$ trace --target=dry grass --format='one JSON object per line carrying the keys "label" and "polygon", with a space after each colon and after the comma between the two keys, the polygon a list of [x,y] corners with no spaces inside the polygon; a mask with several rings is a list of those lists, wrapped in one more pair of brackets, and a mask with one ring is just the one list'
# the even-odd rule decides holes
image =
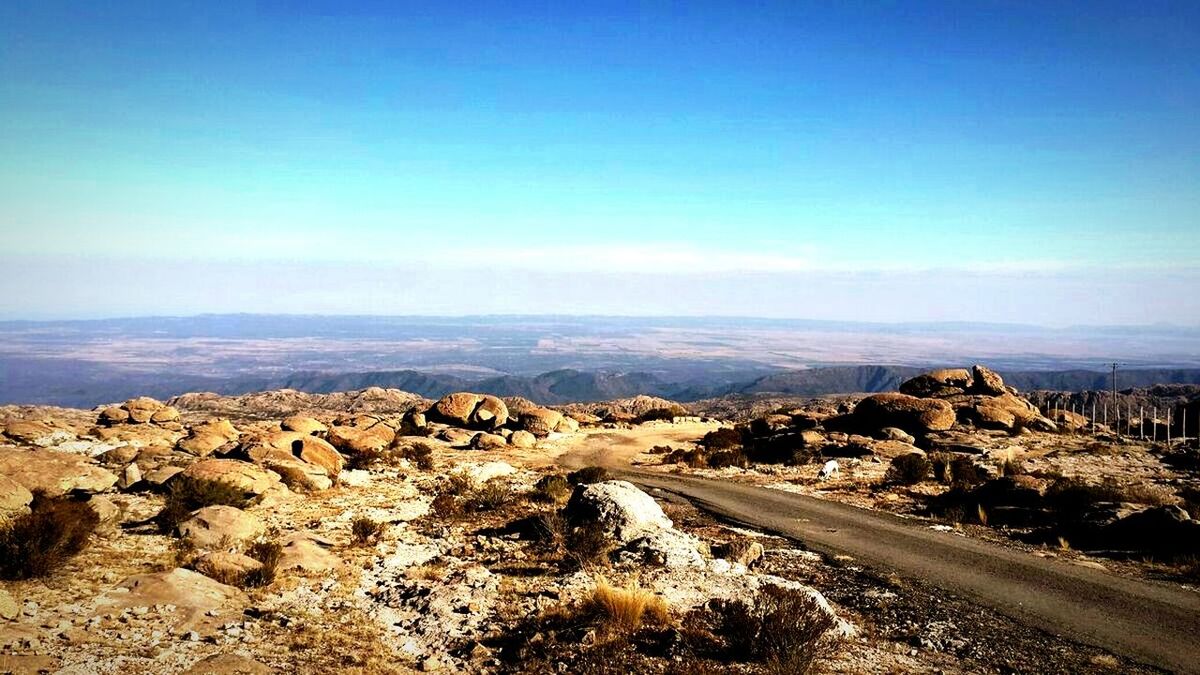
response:
{"label": "dry grass", "polygon": [[664,626],[670,622],[669,609],[664,599],[650,591],[631,583],[622,588],[613,586],[601,576],[597,581],[591,596],[586,600],[582,608],[583,613],[594,618],[598,626],[606,635],[613,636],[628,635],[646,626]]}
{"label": "dry grass", "polygon": [[919,454],[910,454],[894,457],[887,471],[886,476],[887,482],[904,485],[912,485],[927,479],[932,469],[932,464],[926,456]]}
{"label": "dry grass", "polygon": [[34,500],[30,513],[9,520],[0,526],[0,578],[14,580],[46,576],[86,547],[93,532],[100,521],[95,511],[84,503],[65,499],[47,499],[39,495]]}
{"label": "dry grass", "polygon": [[572,488],[566,477],[556,474],[542,477],[535,486],[530,496],[535,501],[551,503],[563,503],[571,496]]}
{"label": "dry grass", "polygon": [[572,485],[583,485],[596,483],[610,480],[611,476],[605,468],[596,466],[590,466],[572,472],[567,475],[568,482]]}
{"label": "dry grass", "polygon": [[421,565],[413,566],[405,571],[405,576],[410,579],[440,582],[444,580],[448,573],[448,565],[443,561],[432,561]]}
{"label": "dry grass", "polygon": [[835,625],[834,620],[808,592],[779,586],[763,586],[752,603],[737,601],[720,606],[721,632],[727,643],[729,656],[740,660],[747,659],[763,662],[767,672],[780,675],[809,672],[828,644],[823,638]]}

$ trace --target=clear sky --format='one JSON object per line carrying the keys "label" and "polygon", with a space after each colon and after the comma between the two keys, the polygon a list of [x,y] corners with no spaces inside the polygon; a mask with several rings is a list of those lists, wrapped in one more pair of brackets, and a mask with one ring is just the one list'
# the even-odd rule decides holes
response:
{"label": "clear sky", "polygon": [[1200,2],[683,2],[677,3],[469,2],[71,2],[7,0],[0,13],[0,317],[31,318],[218,312],[723,314],[847,319],[1200,324]]}

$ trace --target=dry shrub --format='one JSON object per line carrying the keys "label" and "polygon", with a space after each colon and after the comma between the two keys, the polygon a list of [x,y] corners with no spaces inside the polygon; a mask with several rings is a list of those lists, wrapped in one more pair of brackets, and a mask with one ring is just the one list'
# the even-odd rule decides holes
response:
{"label": "dry shrub", "polygon": [[744,453],[739,450],[731,450],[727,451],[717,452],[708,456],[707,461],[709,468],[737,467],[744,468],[748,465],[748,460]]}
{"label": "dry shrub", "polygon": [[354,546],[363,546],[372,545],[378,542],[387,528],[387,524],[364,516],[360,516],[353,519],[351,525],[351,541]]}
{"label": "dry shrub", "polygon": [[568,482],[572,485],[584,485],[602,482],[610,480],[609,472],[605,468],[597,466],[590,466],[572,472],[567,475]]}
{"label": "dry shrub", "polygon": [[698,442],[711,452],[716,451],[742,448],[743,444],[743,433],[739,429],[731,428],[721,428],[709,432]]}
{"label": "dry shrub", "polygon": [[235,485],[221,481],[200,481],[186,479],[178,475],[171,483],[164,505],[154,519],[165,534],[174,531],[178,525],[187,520],[193,511],[209,506],[231,506],[244,509],[257,501],[255,497],[247,494]]}
{"label": "dry shrub", "polygon": [[282,556],[282,547],[277,541],[259,541],[250,545],[245,553],[249,557],[255,559],[261,564],[260,568],[251,571],[245,576],[242,585],[246,587],[258,587],[270,585],[276,578],[279,563]]}
{"label": "dry shrub", "polygon": [[1057,512],[1068,517],[1076,517],[1084,513],[1095,503],[1114,502],[1125,502],[1158,506],[1178,503],[1178,497],[1169,490],[1153,484],[1123,484],[1110,477],[1097,484],[1070,477],[1059,477],[1046,490],[1046,500]]}
{"label": "dry shrub", "polygon": [[473,512],[488,512],[500,510],[516,502],[518,497],[516,492],[509,483],[497,479],[493,479],[476,488],[467,499],[467,507]]}
{"label": "dry shrub", "polygon": [[886,480],[892,483],[906,485],[913,485],[926,479],[932,470],[932,466],[929,459],[925,455],[913,453],[895,457],[892,461],[886,474]]}
{"label": "dry shrub", "polygon": [[558,503],[564,502],[570,497],[572,490],[571,485],[565,477],[556,474],[542,477],[535,486],[531,495],[532,499],[539,502]]}
{"label": "dry shrub", "polygon": [[616,548],[616,544],[604,526],[598,523],[589,523],[584,525],[568,529],[564,538],[564,546],[566,555],[578,568],[593,568],[607,565],[609,561],[609,554]]}
{"label": "dry shrub", "polygon": [[676,405],[669,407],[664,407],[652,409],[645,412],[635,418],[634,422],[639,424],[651,421],[670,421],[677,417],[687,416],[688,411],[680,406]]}
{"label": "dry shrub", "polygon": [[476,487],[475,480],[470,476],[462,472],[454,472],[449,475],[447,479],[446,484],[441,491],[442,494],[448,494],[458,496],[463,496],[473,491]]}
{"label": "dry shrub", "polygon": [[692,468],[705,468],[709,466],[708,459],[704,450],[698,449],[677,449],[666,455],[663,459],[663,464],[683,464]]}
{"label": "dry shrub", "polygon": [[463,510],[463,506],[460,498],[453,494],[446,492],[441,492],[432,501],[430,507],[430,514],[443,519],[449,519],[456,518],[462,515]]}
{"label": "dry shrub", "polygon": [[1006,456],[999,466],[999,470],[1000,476],[1009,476],[1024,475],[1026,471],[1023,460],[1010,455]]}
{"label": "dry shrub", "polygon": [[599,578],[591,595],[585,602],[582,611],[585,615],[593,617],[600,629],[607,635],[619,636],[633,633],[645,626],[663,626],[669,624],[670,618],[667,605],[663,598],[632,583],[624,587],[613,587],[605,579]]}
{"label": "dry shrub", "polygon": [[85,503],[61,498],[45,498],[38,494],[31,506],[31,513],[15,517],[0,525],[0,578],[10,580],[45,577],[85,548],[92,533],[100,522],[95,511]]}
{"label": "dry shrub", "polygon": [[352,453],[347,453],[345,465],[347,469],[354,470],[365,470],[378,465],[386,463],[389,458],[388,453],[381,449],[372,447],[362,447],[357,449]]}
{"label": "dry shrub", "polygon": [[410,461],[419,469],[423,471],[431,471],[434,467],[434,462],[432,457],[433,451],[433,447],[427,443],[423,442],[417,442],[401,450],[400,456]]}
{"label": "dry shrub", "polygon": [[405,577],[409,579],[416,580],[434,581],[439,582],[445,580],[448,574],[448,564],[444,561],[438,560],[411,567],[405,571]]}
{"label": "dry shrub", "polygon": [[722,628],[721,633],[727,641],[730,657],[761,661],[770,673],[807,673],[822,654],[822,637],[835,626],[834,620],[810,593],[796,589],[769,585],[761,588],[752,604],[742,601],[725,602],[718,607]]}

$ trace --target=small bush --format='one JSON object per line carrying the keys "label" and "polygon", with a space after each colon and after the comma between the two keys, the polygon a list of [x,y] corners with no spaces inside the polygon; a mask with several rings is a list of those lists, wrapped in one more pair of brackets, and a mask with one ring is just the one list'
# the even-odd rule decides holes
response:
{"label": "small bush", "polygon": [[596,466],[590,466],[569,473],[566,478],[571,485],[587,485],[606,481],[610,480],[610,475],[606,468]]}
{"label": "small bush", "polygon": [[564,546],[567,557],[579,568],[589,568],[605,566],[609,563],[609,554],[616,548],[616,544],[602,524],[596,523],[589,523],[582,526],[571,528],[566,532]]}
{"label": "small bush", "polygon": [[430,507],[430,513],[438,518],[447,519],[451,519],[461,516],[463,511],[463,506],[459,497],[454,494],[443,492],[437,495],[432,501]]}
{"label": "small bush", "polygon": [[663,458],[663,464],[683,464],[692,468],[704,468],[709,467],[708,458],[703,450],[697,449],[690,450],[678,449],[670,453]]}
{"label": "small bush", "polygon": [[85,548],[92,533],[99,524],[99,518],[95,511],[85,503],[66,499],[49,499],[38,495],[31,506],[31,513],[19,516],[0,524],[0,579],[17,580],[46,576]]}
{"label": "small bush", "polygon": [[721,428],[709,432],[698,442],[710,451],[728,450],[743,447],[743,435],[740,430],[733,428]]}
{"label": "small bush", "polygon": [[460,496],[467,495],[475,489],[476,485],[475,480],[470,476],[462,472],[453,472],[448,477],[446,483],[441,492],[445,494]]}
{"label": "small bush", "polygon": [[1017,458],[1010,455],[1003,460],[999,467],[1000,476],[1009,476],[1024,475],[1026,471],[1023,460]]}
{"label": "small bush", "polygon": [[400,452],[400,456],[410,461],[419,469],[423,471],[431,471],[434,467],[434,462],[432,457],[433,451],[433,447],[424,442],[417,442],[406,448]]}
{"label": "small bush", "polygon": [[570,483],[565,477],[557,474],[542,477],[535,486],[530,497],[536,501],[551,503],[560,503],[565,501],[570,497],[572,490]]}
{"label": "small bush", "polygon": [[951,484],[961,486],[974,486],[982,483],[987,480],[987,475],[980,468],[971,457],[965,456],[955,456],[951,462],[949,469],[951,477]]}
{"label": "small bush", "polygon": [[893,459],[885,476],[888,482],[905,485],[912,485],[927,479],[932,469],[931,463],[926,456],[916,453],[897,456]]}
{"label": "small bush", "polygon": [[748,463],[747,457],[739,450],[728,450],[730,451],[717,452],[712,454],[707,457],[708,466],[715,469],[733,466],[745,468]]}
{"label": "small bush", "polygon": [[635,632],[645,626],[663,626],[669,623],[670,618],[667,605],[663,598],[649,591],[632,584],[622,588],[611,586],[605,579],[599,579],[590,597],[586,600],[582,609],[584,615],[592,617],[603,632],[609,635],[626,635]]}
{"label": "small bush", "polygon": [[518,496],[509,483],[493,479],[476,488],[467,499],[467,506],[471,511],[480,512],[486,512],[499,510],[515,502]]}
{"label": "small bush", "polygon": [[261,541],[251,544],[246,551],[247,556],[256,560],[261,563],[261,567],[248,573],[241,584],[246,587],[258,587],[270,585],[276,578],[278,566],[282,556],[282,547],[277,541]]}
{"label": "small bush", "polygon": [[361,516],[353,519],[351,526],[351,541],[354,546],[363,546],[372,545],[378,542],[387,528],[387,523],[377,521],[368,517]]}
{"label": "small bush", "polygon": [[730,655],[762,662],[770,673],[807,673],[821,653],[821,638],[834,627],[834,620],[807,591],[769,585],[761,588],[752,605],[743,601],[733,601],[720,606],[722,633],[727,639]]}
{"label": "small bush", "polygon": [[944,484],[952,484],[953,480],[953,475],[951,466],[955,456],[951,453],[945,452],[935,452],[928,455],[934,479]]}
{"label": "small bush", "polygon": [[160,529],[165,533],[173,532],[180,524],[188,519],[193,511],[209,506],[231,506],[244,509],[257,501],[255,497],[248,495],[236,486],[222,481],[205,481],[187,480],[180,476],[172,480],[164,505],[155,518]]}
{"label": "small bush", "polygon": [[347,453],[345,464],[346,468],[352,470],[365,470],[386,462],[388,455],[383,449],[372,447],[362,447],[357,449],[352,453]]}

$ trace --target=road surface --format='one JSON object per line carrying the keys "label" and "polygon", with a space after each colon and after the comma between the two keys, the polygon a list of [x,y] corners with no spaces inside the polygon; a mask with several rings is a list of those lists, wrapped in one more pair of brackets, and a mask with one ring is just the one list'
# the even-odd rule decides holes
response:
{"label": "road surface", "polygon": [[664,424],[661,428],[592,434],[558,460],[565,466],[604,465],[620,477],[645,487],[671,492],[720,517],[802,541],[808,548],[825,553],[850,555],[861,564],[924,581],[977,602],[1037,628],[1115,652],[1158,667],[1181,672],[1200,673],[1200,594],[1176,586],[1126,578],[1060,560],[1040,558],[995,544],[929,528],[927,523],[802,495],[728,481],[664,474],[630,467],[627,460],[651,445],[697,439],[694,429],[674,429]]}

